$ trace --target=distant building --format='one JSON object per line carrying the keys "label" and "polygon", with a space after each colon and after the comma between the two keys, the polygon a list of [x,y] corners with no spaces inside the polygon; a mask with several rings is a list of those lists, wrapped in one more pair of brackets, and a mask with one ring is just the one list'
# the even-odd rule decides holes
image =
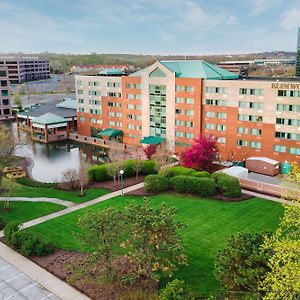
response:
{"label": "distant building", "polygon": [[297,52],[297,57],[296,61],[297,59],[296,66],[296,77],[300,77],[300,28],[298,28],[298,37]]}
{"label": "distant building", "polygon": [[226,70],[234,73],[243,77],[248,77],[248,73],[250,68],[253,68],[254,61],[225,61],[219,63],[218,66]]}
{"label": "distant building", "polygon": [[254,64],[257,65],[264,65],[262,66],[269,65],[295,65],[296,63],[296,59],[294,58],[284,58],[280,59],[257,59],[253,60]]}
{"label": "distant building", "polygon": [[31,138],[34,140],[45,143],[69,139],[69,132],[74,130],[77,126],[76,109],[76,101],[68,98],[58,103],[46,102],[35,105],[31,108],[17,114],[17,123],[18,129],[22,129],[31,133]]}
{"label": "distant building", "polygon": [[134,66],[130,65],[104,65],[97,64],[93,65],[75,65],[70,68],[70,70],[72,73],[79,74],[85,74],[96,75],[100,72],[105,69],[116,69],[121,70],[126,73],[131,73],[135,70]]}
{"label": "distant building", "polygon": [[7,119],[12,117],[11,99],[10,90],[10,84],[8,78],[8,71],[6,67],[2,66],[0,66],[0,120]]}
{"label": "distant building", "polygon": [[49,60],[41,59],[37,57],[29,57],[7,56],[2,56],[0,59],[0,66],[6,66],[8,70],[8,76],[10,83],[15,84],[24,82],[37,80],[50,78],[50,71]]}

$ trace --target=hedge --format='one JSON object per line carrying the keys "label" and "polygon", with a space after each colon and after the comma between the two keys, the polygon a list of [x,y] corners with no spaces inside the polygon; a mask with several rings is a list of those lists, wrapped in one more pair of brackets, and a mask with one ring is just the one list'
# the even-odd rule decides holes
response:
{"label": "hedge", "polygon": [[220,193],[227,197],[237,198],[241,196],[241,189],[239,179],[237,178],[221,172],[217,172],[212,175],[212,176],[215,180]]}
{"label": "hedge", "polygon": [[145,179],[145,191],[151,193],[157,193],[166,191],[169,187],[169,181],[166,177],[159,175],[148,175]]}
{"label": "hedge", "polygon": [[174,176],[174,177],[170,179],[170,182],[176,192],[181,193],[187,193],[196,194],[202,197],[210,197],[214,195],[215,191],[215,183],[214,179],[210,178],[201,178],[190,176]]}
{"label": "hedge", "polygon": [[[108,174],[107,170],[107,166],[111,165],[109,164],[103,164],[101,165],[97,165],[90,168],[89,173],[90,178],[93,180],[100,182],[111,179],[113,178]],[[129,160],[123,161],[122,166],[123,171],[124,169],[124,177],[131,177],[135,176],[136,172],[134,168],[134,166],[135,160],[131,159],[133,160]],[[157,172],[155,168],[155,162],[151,160],[145,160],[144,162],[143,160],[142,170],[141,168],[140,174],[147,175],[152,174],[156,174]]]}
{"label": "hedge", "polygon": [[16,182],[23,185],[32,187],[45,188],[56,188],[58,184],[54,182],[48,183],[41,182],[33,180],[32,179],[27,177],[22,177],[24,178],[19,178],[15,179]]}
{"label": "hedge", "polygon": [[182,166],[176,166],[172,167],[167,167],[164,171],[160,171],[159,174],[163,175],[162,172],[164,172],[164,176],[168,178],[170,178],[176,176],[184,175],[189,176],[193,176],[194,172],[195,173],[197,172],[195,170],[191,168],[187,168]]}
{"label": "hedge", "polygon": [[211,177],[211,174],[209,172],[203,171],[198,171],[193,173],[192,172],[191,176],[196,177],[202,177],[200,178],[207,177]]}

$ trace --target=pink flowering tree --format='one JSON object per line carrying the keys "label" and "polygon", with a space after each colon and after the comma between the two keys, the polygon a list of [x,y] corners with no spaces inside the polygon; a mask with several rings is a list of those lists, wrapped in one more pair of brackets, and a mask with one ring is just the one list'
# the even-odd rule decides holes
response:
{"label": "pink flowering tree", "polygon": [[194,143],[192,146],[182,153],[181,158],[182,162],[184,166],[200,170],[207,170],[211,167],[214,160],[218,155],[218,151],[216,142],[216,138],[210,135],[200,135],[198,138],[194,139]]}
{"label": "pink flowering tree", "polygon": [[145,154],[147,158],[148,159],[150,160],[154,154],[155,154],[157,149],[157,145],[153,144],[151,144],[147,145],[147,146],[143,148]]}

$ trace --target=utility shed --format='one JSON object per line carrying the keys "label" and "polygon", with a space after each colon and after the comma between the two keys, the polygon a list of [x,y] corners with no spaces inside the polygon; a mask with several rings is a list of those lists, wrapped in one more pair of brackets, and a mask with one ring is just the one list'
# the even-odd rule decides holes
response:
{"label": "utility shed", "polygon": [[219,171],[221,172],[238,178],[247,178],[248,174],[248,169],[247,169],[243,167],[237,166],[232,166],[234,167],[226,168]]}
{"label": "utility shed", "polygon": [[279,165],[281,164],[277,161],[266,157],[250,157],[246,159],[246,167],[249,171],[253,172],[270,176],[275,176],[279,174],[280,170]]}

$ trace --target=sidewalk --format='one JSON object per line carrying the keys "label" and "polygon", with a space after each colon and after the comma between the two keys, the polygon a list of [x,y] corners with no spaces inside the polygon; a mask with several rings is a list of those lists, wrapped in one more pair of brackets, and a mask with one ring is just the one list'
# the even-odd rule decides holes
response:
{"label": "sidewalk", "polygon": [[[51,293],[61,300],[91,300],[89,298],[53,275],[26,258],[21,255],[4,244],[0,242],[0,250],[1,256],[4,260],[29,277],[37,283],[46,289]],[[19,291],[18,290],[16,295],[25,290],[24,288]]]}
{"label": "sidewalk", "polygon": [[6,201],[6,200],[10,201],[14,201],[31,202],[47,202],[56,204],[61,205],[66,207],[70,207],[75,205],[76,204],[70,201],[62,200],[55,198],[39,197],[35,198],[23,197],[10,197],[6,198],[4,197],[0,197],[0,201]]}

